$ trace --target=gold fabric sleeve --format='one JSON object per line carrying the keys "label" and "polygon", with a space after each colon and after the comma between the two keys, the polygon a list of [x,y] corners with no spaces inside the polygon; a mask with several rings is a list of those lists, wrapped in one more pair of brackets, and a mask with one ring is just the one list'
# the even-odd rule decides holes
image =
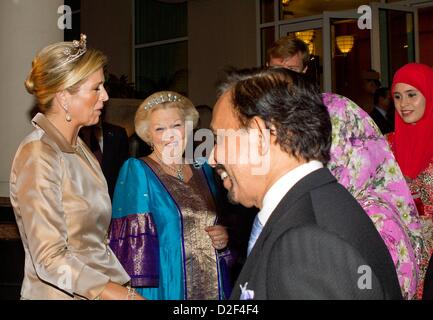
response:
{"label": "gold fabric sleeve", "polygon": [[21,222],[24,228],[22,236],[25,236],[37,275],[42,280],[71,294],[78,294],[89,299],[94,298],[100,294],[109,280],[109,277],[87,266],[74,255],[68,248],[68,235],[62,200],[62,186],[58,183],[62,182],[62,162],[57,153],[49,146],[40,141],[33,141],[23,147],[20,157],[16,163],[16,171],[20,173],[15,182],[16,186],[16,200],[20,205],[20,212]]}

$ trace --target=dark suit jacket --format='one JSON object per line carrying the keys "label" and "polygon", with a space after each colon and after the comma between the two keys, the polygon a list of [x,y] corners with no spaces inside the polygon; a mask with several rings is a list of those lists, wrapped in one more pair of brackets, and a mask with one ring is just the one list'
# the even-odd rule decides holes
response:
{"label": "dark suit jacket", "polygon": [[102,124],[103,136],[103,144],[102,163],[101,167],[107,182],[110,196],[112,199],[115,186],[120,169],[123,164],[129,157],[129,148],[128,137],[125,129],[119,126],[103,122]]}
{"label": "dark suit jacket", "polygon": [[[384,243],[372,222],[358,203],[346,189],[337,182],[328,169],[323,168],[308,175],[298,182],[285,196],[271,215],[244,266],[233,290],[231,299],[240,299],[240,286],[248,282],[247,289],[254,291],[254,299],[403,299],[392,259]],[[365,278],[369,276],[365,266],[370,268],[371,289],[360,290],[357,283],[369,285]]]}
{"label": "dark suit jacket", "polygon": [[388,119],[381,114],[375,107],[369,115],[374,121],[377,125],[381,131],[383,135],[394,131],[393,121],[392,123],[391,120],[392,119]]}

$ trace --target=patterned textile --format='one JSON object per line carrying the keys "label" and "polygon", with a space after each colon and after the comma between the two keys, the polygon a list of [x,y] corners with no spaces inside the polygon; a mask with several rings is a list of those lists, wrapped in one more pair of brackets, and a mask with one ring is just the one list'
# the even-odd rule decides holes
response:
{"label": "patterned textile", "polygon": [[422,202],[424,207],[424,214],[432,216],[433,214],[433,158],[432,161],[426,169],[417,176],[417,178],[412,181],[410,185],[414,188],[414,192],[419,193]]}
{"label": "patterned textile", "polygon": [[353,102],[346,98],[335,94],[324,93],[323,100],[329,111],[332,123],[332,136],[331,159],[327,166],[340,183],[347,188],[365,210],[375,225],[386,245],[393,259],[396,269],[403,296],[407,299],[411,299],[415,297],[419,280],[423,279],[422,271],[420,272],[419,268],[425,255],[425,249],[422,236],[421,227],[417,211],[409,189],[398,165],[385,139],[371,118]]}
{"label": "patterned textile", "polygon": [[125,270],[131,277],[131,285],[135,287],[146,286],[158,286],[159,274],[159,249],[156,228],[151,216],[149,213],[137,213],[113,220],[111,224],[109,236],[110,240],[110,246],[115,253],[119,260],[123,262],[123,266]]}
{"label": "patterned textile", "polygon": [[[433,158],[427,167],[414,179],[407,179],[413,196],[419,212],[420,216],[429,216],[426,218],[433,219]],[[395,149],[395,133],[390,133],[387,137],[389,143],[393,152]]]}
{"label": "patterned textile", "polygon": [[178,205],[182,213],[183,221],[183,242],[185,262],[185,269],[187,288],[187,298],[191,300],[204,299],[208,299],[217,300],[219,295],[218,286],[218,279],[216,257],[214,249],[210,238],[204,229],[208,226],[214,225],[217,217],[216,210],[210,191],[206,184],[206,179],[203,172],[194,170],[191,180],[186,183],[164,172],[160,165],[150,158],[146,158],[146,162],[158,176]]}
{"label": "patterned textile", "polygon": [[[429,259],[433,254],[433,158],[432,160],[426,169],[421,172],[415,179],[408,179],[408,183],[417,208],[420,216],[420,220],[422,227],[422,233],[424,240],[427,253],[421,264],[424,271],[427,267]],[[393,132],[386,136],[393,152],[395,149],[395,136]],[[418,295],[421,298],[422,288],[419,288]]]}
{"label": "patterned textile", "polygon": [[[220,252],[213,249],[209,236],[204,230],[205,227],[216,223],[216,187],[209,167],[205,165],[198,169],[193,169],[193,176],[190,181],[184,182],[164,173],[156,162],[147,157],[142,160],[130,158],[123,166],[120,172],[113,201],[113,218],[111,230],[111,246],[121,262],[130,273],[131,279],[138,279],[137,291],[147,299],[166,300],[199,299],[224,299],[229,296],[231,290],[228,279],[231,262],[230,249]],[[130,219],[135,227],[128,226],[126,219]],[[116,244],[124,239],[128,240],[121,245]],[[158,252],[154,253],[155,243]],[[154,266],[158,266],[156,273]]]}

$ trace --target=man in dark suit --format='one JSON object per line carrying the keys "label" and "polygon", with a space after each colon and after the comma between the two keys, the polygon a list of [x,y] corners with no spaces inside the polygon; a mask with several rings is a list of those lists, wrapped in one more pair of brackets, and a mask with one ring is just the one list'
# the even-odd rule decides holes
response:
{"label": "man in dark suit", "polygon": [[264,70],[246,70],[230,74],[220,88],[220,96],[214,108],[211,127],[218,138],[209,160],[217,170],[232,202],[237,202],[247,207],[257,206],[260,210],[253,225],[248,248],[249,255],[233,289],[231,299],[402,299],[401,293],[393,261],[384,243],[372,222],[349,192],[341,186],[324,166],[330,158],[331,132],[330,118],[317,87],[301,74],[283,68]]}
{"label": "man in dark suit", "polygon": [[381,131],[383,135],[394,131],[394,120],[392,116],[394,113],[392,106],[392,100],[388,88],[383,87],[378,89],[377,89],[374,95],[374,106],[373,110],[369,114]]}
{"label": "man in dark suit", "polygon": [[88,127],[83,127],[80,131],[80,136],[85,142],[98,160],[101,166],[101,168],[107,181],[109,194],[112,200],[119,171],[124,162],[129,158],[129,145],[128,138],[125,128],[103,121],[96,125]]}

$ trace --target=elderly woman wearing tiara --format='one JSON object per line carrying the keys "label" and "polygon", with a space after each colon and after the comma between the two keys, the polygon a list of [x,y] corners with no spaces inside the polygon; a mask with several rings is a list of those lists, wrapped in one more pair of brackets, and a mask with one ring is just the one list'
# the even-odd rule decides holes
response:
{"label": "elderly woman wearing tiara", "polygon": [[97,124],[105,101],[109,99],[103,85],[104,79],[103,68],[107,59],[101,52],[86,48],[86,35],[81,35],[81,41],[57,43],[46,47],[34,58],[31,71],[26,82],[26,89],[36,97],[40,111],[32,120],[35,129],[23,140],[16,153],[10,177],[10,196],[25,252],[25,271],[21,294],[22,299],[139,299],[134,290],[126,285],[131,280],[105,241],[111,217],[111,205],[106,182],[97,160],[78,136],[81,127]]}
{"label": "elderly woman wearing tiara", "polygon": [[147,157],[139,159],[129,159],[121,169],[115,191],[113,202],[113,218],[110,233],[110,245],[131,277],[133,286],[144,298],[161,300],[184,299],[226,299],[230,293],[228,269],[232,259],[228,247],[228,234],[224,226],[219,225],[217,212],[218,194],[211,168],[206,164],[198,168],[186,164],[183,155],[187,143],[185,126],[190,121],[195,127],[198,119],[198,113],[190,100],[175,92],[163,91],[151,95],[140,105],[135,116],[135,128],[139,137],[152,146],[153,152]]}

